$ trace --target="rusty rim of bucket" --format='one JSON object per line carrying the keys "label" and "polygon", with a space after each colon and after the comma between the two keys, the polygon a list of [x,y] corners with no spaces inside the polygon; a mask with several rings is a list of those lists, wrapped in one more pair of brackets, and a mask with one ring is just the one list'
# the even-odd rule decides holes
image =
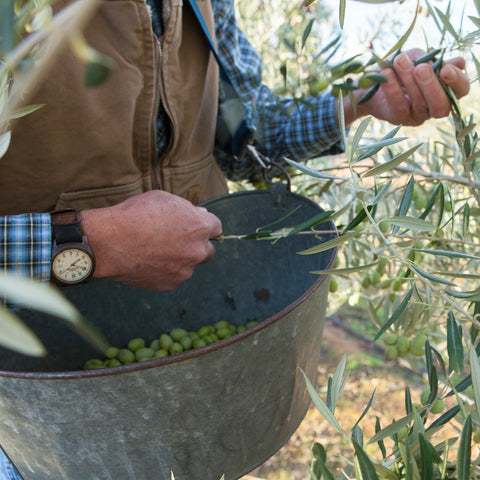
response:
{"label": "rusty rim of bucket", "polygon": [[[306,300],[327,278],[327,274],[318,274],[316,280],[295,300],[271,316],[261,321],[256,325],[236,334],[208,345],[166,357],[162,358],[142,361],[124,365],[87,370],[53,371],[49,372],[37,371],[28,371],[0,370],[0,376],[6,377],[38,380],[43,379],[53,380],[58,379],[67,379],[101,377],[139,371],[175,363],[195,358],[228,346],[251,336],[277,322]],[[255,193],[268,193],[268,190],[258,190],[256,191],[243,191],[232,194],[222,195],[202,204],[214,203],[228,197],[244,195]],[[296,197],[318,209],[323,210],[315,202],[305,197],[289,191],[287,195]],[[331,270],[337,253],[337,247],[333,247],[325,270]],[[332,226],[331,233],[337,237],[338,233],[333,221],[325,221]]]}

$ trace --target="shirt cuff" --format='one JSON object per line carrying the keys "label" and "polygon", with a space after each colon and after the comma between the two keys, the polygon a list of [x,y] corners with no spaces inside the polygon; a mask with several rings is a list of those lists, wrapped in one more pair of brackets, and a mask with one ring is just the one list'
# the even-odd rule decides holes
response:
{"label": "shirt cuff", "polygon": [[50,281],[51,251],[52,246],[51,239],[51,222],[49,213],[30,213],[0,217],[0,267],[5,271],[16,275],[46,282]]}

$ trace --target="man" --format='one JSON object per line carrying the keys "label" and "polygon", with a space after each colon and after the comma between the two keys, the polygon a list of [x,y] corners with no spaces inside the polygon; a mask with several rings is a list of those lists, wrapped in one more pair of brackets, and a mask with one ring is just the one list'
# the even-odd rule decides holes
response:
{"label": "man", "polygon": [[[94,278],[108,278],[137,287],[159,291],[172,290],[188,279],[196,266],[211,259],[215,249],[210,241],[223,231],[220,220],[195,203],[226,192],[226,184],[213,156],[218,96],[218,66],[188,2],[148,0],[151,13],[143,0],[104,2],[86,34],[89,43],[115,61],[116,67],[105,83],[93,89],[84,89],[79,81],[84,68],[70,52],[64,53],[31,102],[45,104],[44,108],[20,120],[14,127],[11,147],[0,163],[0,233],[2,240],[0,258],[4,269],[47,281],[56,276],[57,283],[84,281],[81,271],[75,278],[62,277],[61,269],[52,273],[52,239],[67,246],[73,237],[86,238],[96,265],[91,270]],[[292,99],[277,99],[261,82],[260,59],[236,25],[233,0],[213,0],[197,2],[209,30],[216,38],[219,56],[243,101],[252,107],[262,126],[256,147],[274,160],[286,156],[301,160],[341,150],[341,136],[337,118],[337,100],[327,93],[310,99],[314,107],[301,107],[286,115],[278,102],[288,107]],[[430,65],[411,63],[423,53],[415,50],[396,56],[394,68],[381,72],[388,80],[370,100],[356,108],[345,98],[345,118],[347,125],[363,115],[371,115],[394,124],[419,125],[429,118],[448,116],[450,103]],[[458,58],[447,61],[440,72],[440,77],[460,98],[469,92],[469,82],[463,71],[465,60]],[[246,157],[228,169],[237,179],[254,176],[255,165]],[[6,466],[0,473],[2,479],[18,478]],[[62,212],[64,208],[73,208],[82,215]],[[71,263],[69,272],[74,272],[76,265]],[[364,92],[355,93],[358,99]]]}
{"label": "man", "polygon": [[[190,277],[195,266],[210,259],[215,251],[209,240],[221,233],[220,220],[189,202],[226,192],[225,184],[212,157],[216,107],[217,65],[189,8],[173,4],[162,13],[152,0],[153,16],[160,39],[160,53],[150,29],[150,18],[143,2],[139,0],[120,8],[113,1],[102,7],[87,36],[93,45],[113,58],[117,64],[112,77],[99,87],[83,91],[80,84],[62,94],[56,79],[72,86],[82,74],[82,65],[68,56],[37,96],[44,108],[20,121],[14,128],[12,144],[0,167],[0,213],[5,215],[3,226],[32,220],[12,215],[28,212],[47,212],[67,207],[82,209],[83,228],[96,260],[95,277],[106,277],[139,287],[161,291],[173,289]],[[261,84],[260,60],[236,25],[232,1],[212,0],[213,13],[209,2],[198,2],[212,33],[215,26],[219,53],[245,102],[253,104],[264,125],[259,148],[272,158],[285,154],[299,160],[339,150],[340,135],[336,120],[336,100],[326,93],[315,99],[316,108],[294,109],[292,116],[283,115],[270,91]],[[371,100],[355,109],[345,97],[345,117],[347,124],[364,115],[371,115],[395,124],[419,125],[429,118],[449,115],[449,101],[430,66],[424,63],[414,67],[412,60],[422,54],[416,50],[396,56],[395,68],[382,71],[388,80]],[[39,266],[32,271],[10,260],[8,244],[3,254],[5,267],[44,280],[50,279],[50,260],[49,215],[44,213],[34,220],[43,238],[28,240],[39,245],[37,257],[25,260]],[[446,62],[439,76],[460,98],[469,91],[469,83],[463,71],[465,60],[458,58]],[[156,152],[152,150],[151,123],[157,106],[143,97],[156,95],[155,63],[162,54],[160,118]],[[135,38],[116,30],[110,18],[118,25],[125,20],[142,32]],[[138,158],[151,163],[145,170],[132,165]],[[184,24],[182,39],[176,37],[175,25]],[[203,97],[192,106],[192,96],[201,91]],[[134,55],[143,55],[147,70]],[[143,40],[142,48],[128,46]],[[185,53],[193,67],[181,59]],[[171,81],[180,70],[183,77]],[[163,15],[163,23],[158,22],[158,14]],[[199,159],[191,160],[192,151]]]}

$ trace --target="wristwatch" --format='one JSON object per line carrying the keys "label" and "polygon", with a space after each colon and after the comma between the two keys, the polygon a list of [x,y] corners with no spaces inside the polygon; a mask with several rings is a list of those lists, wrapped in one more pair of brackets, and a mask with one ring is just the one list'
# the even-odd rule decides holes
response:
{"label": "wristwatch", "polygon": [[51,218],[52,234],[53,242],[51,260],[51,278],[53,282],[60,286],[70,286],[85,283],[92,277],[95,267],[95,259],[82,228],[80,213],[72,209],[67,209],[51,212]]}

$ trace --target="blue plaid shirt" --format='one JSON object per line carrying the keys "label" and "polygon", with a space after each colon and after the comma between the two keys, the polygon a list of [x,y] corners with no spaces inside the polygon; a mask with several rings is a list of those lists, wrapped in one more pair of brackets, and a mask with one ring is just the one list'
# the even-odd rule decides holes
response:
{"label": "blue plaid shirt", "polygon": [[[275,96],[262,82],[261,59],[245,36],[239,29],[235,19],[234,0],[211,0],[215,19],[218,54],[233,84],[244,102],[251,105],[256,113],[258,132],[255,145],[263,154],[276,161],[285,156],[297,160],[304,160],[324,154],[339,153],[341,149],[341,134],[335,119],[335,99],[328,93],[308,98],[304,102],[295,104],[292,99]],[[29,277],[45,281],[50,281],[51,231],[49,214],[29,214],[13,216],[0,217],[0,232],[1,246],[0,256],[1,268]],[[252,162],[246,155],[243,160],[234,164],[228,160],[220,159],[219,163],[228,178],[233,180],[254,179],[258,177],[260,167]],[[158,155],[165,151],[169,136],[169,121],[164,111],[160,108],[157,124],[157,143]],[[158,37],[162,35],[161,9],[157,8],[157,0],[146,0],[151,7],[153,28]]]}

